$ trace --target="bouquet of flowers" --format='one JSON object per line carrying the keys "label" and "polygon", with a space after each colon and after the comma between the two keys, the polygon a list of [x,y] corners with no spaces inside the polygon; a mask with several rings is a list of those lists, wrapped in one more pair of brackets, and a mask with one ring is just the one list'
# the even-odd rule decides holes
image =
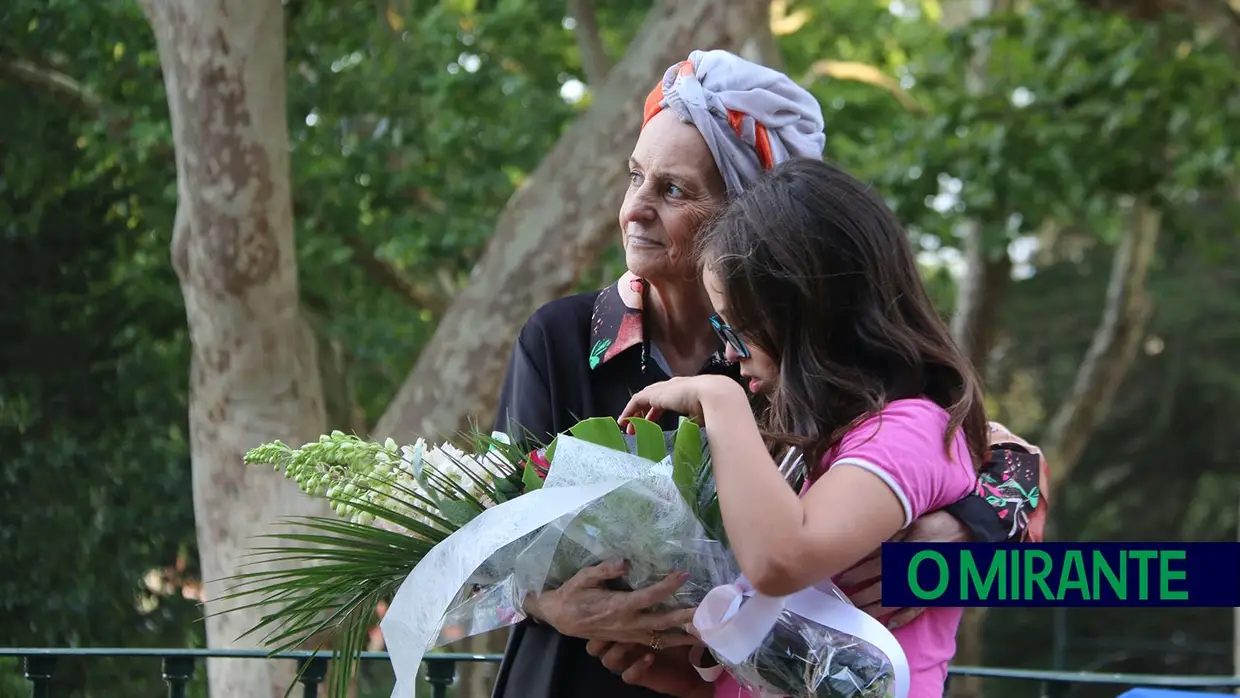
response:
{"label": "bouquet of flowers", "polygon": [[[525,597],[556,588],[585,567],[621,557],[631,562],[618,588],[640,589],[675,571],[689,572],[689,580],[667,604],[675,608],[697,608],[698,626],[711,653],[752,691],[762,696],[901,697],[899,683],[907,684],[903,655],[886,630],[848,603],[833,585],[775,601],[747,589],[726,543],[703,431],[690,420],[668,433],[652,422],[633,420],[635,435],[625,436],[614,419],[585,419],[543,448],[525,453],[502,434],[467,434],[473,452],[446,444],[430,447],[421,439],[411,446],[373,442],[336,432],[295,450],[277,441],[249,451],[246,463],[270,465],[296,481],[304,492],[328,499],[342,519],[316,518],[301,520],[302,531],[272,535],[283,544],[258,550],[260,561],[282,565],[240,574],[230,598],[259,597],[247,606],[274,606],[251,632],[267,631],[266,642],[277,653],[326,632],[334,636],[333,656],[347,668],[335,673],[329,697],[343,696],[360,655],[375,605],[392,599],[381,625],[397,677],[394,697],[409,697],[423,654],[433,646],[521,622]],[[786,476],[796,478],[800,471],[785,464]]]}

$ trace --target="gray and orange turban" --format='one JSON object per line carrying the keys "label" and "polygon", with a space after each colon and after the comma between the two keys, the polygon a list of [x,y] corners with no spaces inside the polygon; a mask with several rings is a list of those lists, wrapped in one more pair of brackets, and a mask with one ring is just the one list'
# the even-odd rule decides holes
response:
{"label": "gray and orange turban", "polygon": [[722,50],[694,50],[686,60],[668,68],[663,77],[646,99],[642,126],[663,109],[670,109],[684,123],[693,123],[703,136],[725,181],[730,197],[737,195],[763,171],[792,157],[809,157],[821,159],[825,145],[824,120],[820,104],[814,96],[786,75]]}

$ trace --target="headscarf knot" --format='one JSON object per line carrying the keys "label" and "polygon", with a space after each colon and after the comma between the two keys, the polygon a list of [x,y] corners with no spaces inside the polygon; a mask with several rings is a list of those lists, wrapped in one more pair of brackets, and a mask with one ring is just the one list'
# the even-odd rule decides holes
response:
{"label": "headscarf knot", "polygon": [[724,50],[695,51],[685,60],[670,67],[646,99],[642,127],[655,115],[664,109],[671,109],[682,122],[693,123],[702,135],[711,151],[731,197],[740,193],[765,170],[792,157],[809,157],[821,159],[825,145],[824,118],[817,99],[785,74],[749,61]]}

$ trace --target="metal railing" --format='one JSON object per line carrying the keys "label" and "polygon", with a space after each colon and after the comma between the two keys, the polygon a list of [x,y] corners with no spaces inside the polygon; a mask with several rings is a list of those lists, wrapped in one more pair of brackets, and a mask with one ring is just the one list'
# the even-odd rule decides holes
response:
{"label": "metal railing", "polygon": [[[186,687],[193,678],[199,660],[212,658],[251,659],[282,659],[297,662],[303,698],[317,698],[321,684],[325,681],[330,655],[304,651],[273,654],[257,650],[98,648],[0,648],[0,657],[23,659],[23,675],[31,684],[32,698],[52,698],[51,685],[60,658],[158,658],[162,661],[161,676],[168,685],[168,698],[186,698]],[[1206,675],[1181,675],[1048,671],[979,667],[951,666],[948,678],[968,676],[983,678],[1038,682],[1043,696],[1063,696],[1071,686],[1086,684],[1189,690],[1240,688],[1240,676]],[[478,662],[498,663],[502,655],[488,654],[438,653],[425,656],[426,676],[433,698],[445,698],[456,677],[458,664]],[[362,661],[389,660],[387,652],[364,652]]]}
{"label": "metal railing", "polygon": [[[32,698],[52,698],[51,685],[59,660],[63,658],[161,658],[161,676],[168,686],[167,698],[186,698],[187,686],[193,678],[199,660],[218,658],[245,660],[264,659],[279,659],[297,662],[303,698],[317,698],[319,689],[326,679],[331,654],[306,651],[295,651],[273,654],[259,650],[117,648],[0,648],[0,657],[14,657],[23,659],[23,675],[31,684]],[[455,681],[458,663],[487,662],[498,663],[502,655],[480,655],[461,653],[438,653],[425,656],[426,678],[433,698],[447,698],[447,689]],[[360,659],[364,662],[390,659],[387,652],[363,652]]]}

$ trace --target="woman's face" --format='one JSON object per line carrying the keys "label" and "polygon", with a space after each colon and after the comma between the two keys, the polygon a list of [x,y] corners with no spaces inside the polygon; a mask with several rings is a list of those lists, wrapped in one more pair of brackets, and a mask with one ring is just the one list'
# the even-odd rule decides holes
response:
{"label": "woman's face", "polygon": [[[743,358],[730,343],[725,343],[725,358],[731,363],[739,363],[741,375],[752,393],[770,395],[776,388],[779,376],[779,366],[772,356],[737,332],[745,342],[748,356]],[[724,323],[730,323],[722,285],[718,278],[707,265],[703,265],[702,282],[710,298],[711,303],[716,313]]]}
{"label": "woman's face", "polygon": [[703,222],[726,202],[726,188],[704,139],[693,124],[682,123],[669,109],[654,116],[643,129],[630,158],[630,181],[619,216],[628,271],[656,283],[663,281],[686,281],[695,279],[694,239]]}

